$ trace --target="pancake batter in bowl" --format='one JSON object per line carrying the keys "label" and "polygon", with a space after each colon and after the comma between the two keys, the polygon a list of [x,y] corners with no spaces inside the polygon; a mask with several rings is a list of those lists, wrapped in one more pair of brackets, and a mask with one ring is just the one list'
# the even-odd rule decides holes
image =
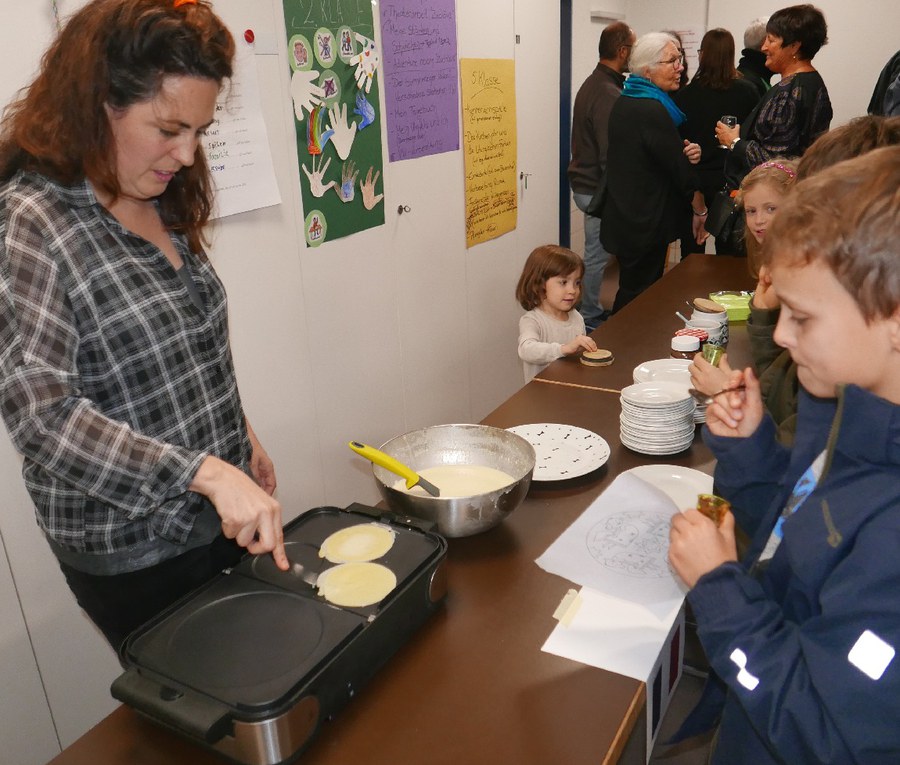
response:
{"label": "pancake batter in bowl", "polygon": [[[440,491],[440,498],[451,498],[475,496],[498,490],[513,484],[516,479],[502,471],[488,466],[459,464],[460,465],[441,465],[420,470],[418,474],[437,487]],[[423,496],[430,496],[419,485],[407,490],[405,480],[401,478],[391,487],[397,490]]]}

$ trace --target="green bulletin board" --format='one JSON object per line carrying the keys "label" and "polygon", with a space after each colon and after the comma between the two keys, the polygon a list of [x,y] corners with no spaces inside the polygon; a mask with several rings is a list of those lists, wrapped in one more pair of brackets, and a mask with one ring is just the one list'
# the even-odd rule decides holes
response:
{"label": "green bulletin board", "polygon": [[289,60],[292,72],[291,93],[300,166],[300,182],[307,244],[311,247],[373,227],[384,224],[382,136],[382,123],[379,93],[379,53],[374,42],[373,6],[370,0],[283,0]]}

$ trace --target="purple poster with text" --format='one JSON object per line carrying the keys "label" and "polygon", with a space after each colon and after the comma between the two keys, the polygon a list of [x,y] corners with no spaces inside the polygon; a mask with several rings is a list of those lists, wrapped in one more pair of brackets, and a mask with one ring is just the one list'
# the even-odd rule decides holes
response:
{"label": "purple poster with text", "polygon": [[459,104],[455,0],[383,0],[380,6],[383,77],[385,93],[389,159],[395,161],[415,158],[459,149]]}

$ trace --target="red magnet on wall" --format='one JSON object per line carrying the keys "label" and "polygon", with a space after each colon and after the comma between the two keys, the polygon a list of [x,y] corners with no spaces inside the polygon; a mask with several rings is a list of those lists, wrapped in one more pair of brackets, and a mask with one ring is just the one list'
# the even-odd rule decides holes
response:
{"label": "red magnet on wall", "polygon": [[243,36],[245,40],[248,44],[252,44],[255,40],[255,35],[252,29],[246,29]]}

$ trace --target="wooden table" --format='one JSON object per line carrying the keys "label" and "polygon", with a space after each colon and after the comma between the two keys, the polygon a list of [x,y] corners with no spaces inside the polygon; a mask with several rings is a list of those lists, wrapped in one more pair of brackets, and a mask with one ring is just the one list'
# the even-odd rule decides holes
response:
{"label": "wooden table", "polygon": [[[610,367],[586,367],[579,362],[576,356],[554,362],[534,379],[544,382],[557,382],[619,389],[633,382],[632,371],[640,363],[652,359],[669,357],[671,338],[675,331],[684,327],[676,312],[689,316],[691,309],[686,303],[696,297],[707,297],[712,292],[722,290],[746,290],[755,288],[755,282],[749,274],[746,259],[705,255],[690,256],[665,274],[664,278],[640,295],[634,306],[630,304],[591,333],[599,347],[613,351],[615,361]],[[750,353],[744,322],[731,323],[728,353],[733,365],[750,363]]]}
{"label": "wooden table", "polygon": [[[525,502],[499,527],[473,537],[449,540],[448,559],[449,593],[445,608],[432,618],[334,720],[325,722],[315,741],[299,760],[304,765],[343,765],[354,762],[370,765],[498,765],[543,765],[556,761],[572,765],[644,761],[643,716],[645,687],[641,682],[540,651],[554,624],[552,614],[572,583],[542,571],[533,561],[569,526],[618,473],[636,465],[659,462],[710,470],[712,456],[698,438],[689,450],[670,458],[648,458],[625,449],[618,440],[619,396],[592,388],[630,385],[632,368],[643,361],[668,356],[670,334],[681,325],[673,312],[687,308],[683,301],[719,289],[746,289],[752,286],[744,260],[693,254],[649,290],[593,333],[598,343],[616,353],[613,366],[591,369],[570,360],[557,361],[483,420],[485,424],[503,427],[532,422],[559,422],[587,428],[604,436],[613,450],[607,464],[590,475],[557,484],[534,484]],[[53,765],[219,765],[222,759],[139,717],[123,705],[52,761]],[[737,360],[746,360],[746,332],[735,325],[730,348]]]}

